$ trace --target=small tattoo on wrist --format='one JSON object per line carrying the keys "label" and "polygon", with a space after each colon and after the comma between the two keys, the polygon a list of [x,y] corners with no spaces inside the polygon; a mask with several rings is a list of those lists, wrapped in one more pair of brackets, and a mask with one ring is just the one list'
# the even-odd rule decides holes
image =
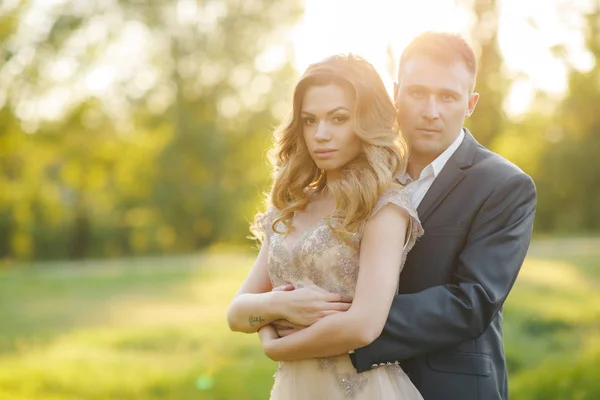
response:
{"label": "small tattoo on wrist", "polygon": [[264,319],[259,316],[250,316],[248,320],[250,325],[253,326],[254,326],[255,323],[261,323],[265,322],[265,319]]}

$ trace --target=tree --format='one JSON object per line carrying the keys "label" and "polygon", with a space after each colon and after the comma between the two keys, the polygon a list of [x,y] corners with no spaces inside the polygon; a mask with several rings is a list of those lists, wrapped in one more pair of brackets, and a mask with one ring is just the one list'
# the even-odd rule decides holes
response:
{"label": "tree", "polygon": [[498,42],[499,13],[497,0],[460,0],[461,4],[473,11],[475,21],[471,31],[472,40],[478,59],[478,70],[476,90],[480,95],[476,113],[467,121],[466,125],[473,133],[479,142],[488,147],[502,132],[506,121],[504,110],[504,100],[509,83],[504,69],[503,61]]}
{"label": "tree", "polygon": [[[263,150],[277,121],[279,103],[287,101],[295,74],[290,66],[291,52],[285,45],[285,32],[300,14],[299,3],[293,0],[273,3],[260,1],[130,1],[66,2],[35,8],[28,1],[0,16],[1,51],[6,61],[0,68],[0,93],[9,93],[0,112],[2,155],[0,162],[0,236],[10,238],[0,244],[0,256],[48,258],[81,257],[141,253],[191,251],[221,239],[244,239],[248,221],[269,177]],[[27,31],[17,26],[32,14],[44,21]]]}
{"label": "tree", "polygon": [[600,228],[600,211],[597,206],[600,202],[600,164],[597,159],[600,152],[600,115],[597,110],[600,103],[600,4],[595,4],[594,8],[584,16],[586,26],[584,34],[587,47],[594,61],[594,66],[588,71],[580,71],[570,66],[567,94],[557,109],[553,121],[557,134],[542,161],[545,167],[543,176],[547,184],[543,188],[545,196],[540,198],[540,210],[548,229],[596,231]]}

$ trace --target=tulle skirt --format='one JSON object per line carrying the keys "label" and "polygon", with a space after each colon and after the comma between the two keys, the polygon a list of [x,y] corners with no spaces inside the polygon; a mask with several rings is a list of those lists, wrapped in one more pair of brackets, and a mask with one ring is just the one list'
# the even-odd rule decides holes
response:
{"label": "tulle skirt", "polygon": [[378,367],[362,373],[357,373],[352,364],[348,355],[333,357],[281,362],[275,376],[274,385],[271,392],[270,400],[344,400],[348,399],[357,400],[422,400],[423,398],[399,365],[387,365]]}

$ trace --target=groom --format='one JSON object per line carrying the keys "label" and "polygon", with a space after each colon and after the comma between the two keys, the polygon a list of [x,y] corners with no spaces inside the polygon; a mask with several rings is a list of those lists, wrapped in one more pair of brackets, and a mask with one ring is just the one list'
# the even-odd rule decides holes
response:
{"label": "groom", "polygon": [[395,298],[382,335],[372,344],[354,351],[350,356],[356,369],[360,372],[386,364],[399,363],[426,400],[491,400],[508,398],[506,358],[503,350],[502,309],[526,255],[532,231],[536,201],[535,187],[530,177],[514,165],[479,144],[462,123],[474,112],[479,95],[473,92],[476,78],[476,59],[470,46],[458,34],[426,33],[413,40],[401,56],[395,93],[400,127],[410,147],[410,156],[407,173],[398,179],[406,185],[426,232],[408,255],[399,283],[399,294]]}

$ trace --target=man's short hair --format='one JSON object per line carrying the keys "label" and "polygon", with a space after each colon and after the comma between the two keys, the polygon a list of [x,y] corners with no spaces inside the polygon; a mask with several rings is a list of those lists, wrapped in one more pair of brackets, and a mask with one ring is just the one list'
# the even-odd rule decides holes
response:
{"label": "man's short hair", "polygon": [[419,56],[424,56],[445,64],[450,64],[457,61],[462,61],[473,76],[473,85],[474,87],[477,71],[477,61],[473,49],[461,35],[453,33],[437,32],[427,32],[418,36],[410,42],[403,52],[399,62],[398,79],[399,81],[403,65],[410,59]]}

